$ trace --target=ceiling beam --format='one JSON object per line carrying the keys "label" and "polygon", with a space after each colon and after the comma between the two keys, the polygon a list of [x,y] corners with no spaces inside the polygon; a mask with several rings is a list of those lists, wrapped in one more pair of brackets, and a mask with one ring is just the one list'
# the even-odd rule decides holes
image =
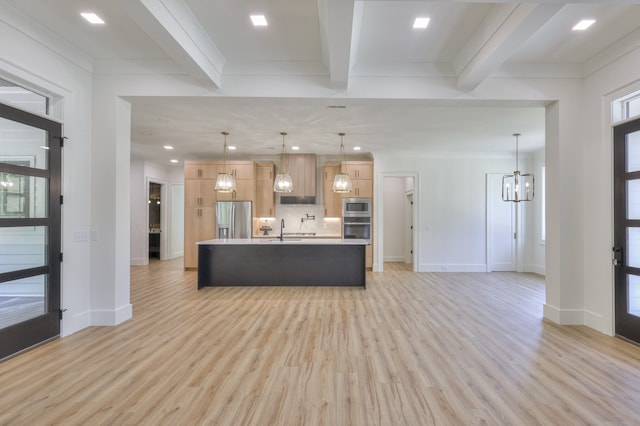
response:
{"label": "ceiling beam", "polygon": [[318,0],[318,10],[323,61],[328,70],[332,87],[339,89],[347,89],[350,68],[352,41],[352,32],[354,17],[354,0]]}
{"label": "ceiling beam", "polygon": [[473,90],[488,77],[524,43],[532,36],[552,17],[562,8],[562,4],[506,3],[494,4],[490,13],[470,39],[469,43],[462,49],[454,61],[454,69],[457,74],[457,85],[460,90],[468,92]]}
{"label": "ceiling beam", "polygon": [[127,13],[176,63],[197,79],[206,83],[221,87],[221,75],[225,59],[195,16],[183,0],[121,0],[120,2]]}

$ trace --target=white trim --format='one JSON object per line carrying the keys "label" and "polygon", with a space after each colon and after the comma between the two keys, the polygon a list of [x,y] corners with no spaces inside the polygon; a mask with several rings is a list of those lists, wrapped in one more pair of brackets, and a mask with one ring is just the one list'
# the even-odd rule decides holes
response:
{"label": "white trim", "polygon": [[114,326],[119,324],[132,318],[132,304],[127,304],[115,310],[95,310],[91,311],[91,326]]}
{"label": "white trim", "polygon": [[585,311],[581,309],[559,309],[556,307],[545,303],[543,308],[544,312],[544,318],[548,319],[560,325],[584,325],[585,315]]}
{"label": "white trim", "polygon": [[487,272],[487,264],[440,264],[420,263],[418,272],[440,272],[444,273],[451,272]]}

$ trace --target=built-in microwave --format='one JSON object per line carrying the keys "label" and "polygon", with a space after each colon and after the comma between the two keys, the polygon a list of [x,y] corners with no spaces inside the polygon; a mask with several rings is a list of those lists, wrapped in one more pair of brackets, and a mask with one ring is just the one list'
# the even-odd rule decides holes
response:
{"label": "built-in microwave", "polygon": [[372,202],[371,198],[343,198],[342,211],[344,217],[372,217]]}

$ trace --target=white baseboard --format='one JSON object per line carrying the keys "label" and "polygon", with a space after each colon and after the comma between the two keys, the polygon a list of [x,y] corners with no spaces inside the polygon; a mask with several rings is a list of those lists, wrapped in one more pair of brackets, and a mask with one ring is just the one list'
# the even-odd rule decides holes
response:
{"label": "white baseboard", "polygon": [[544,304],[543,311],[543,316],[547,319],[561,325],[585,325],[585,314],[584,310],[578,309],[559,309],[556,307],[548,304]]}
{"label": "white baseboard", "polygon": [[418,270],[420,272],[486,272],[486,264],[429,264],[421,263]]}
{"label": "white baseboard", "polygon": [[63,337],[70,335],[87,327],[91,326],[91,315],[90,311],[86,311],[72,316],[67,313],[63,313],[63,319],[61,322],[61,331],[60,336]]}
{"label": "white baseboard", "polygon": [[603,315],[594,312],[588,311],[584,311],[584,325],[594,329],[610,336],[614,336],[615,334],[613,321],[611,320],[607,321]]}
{"label": "white baseboard", "polygon": [[534,273],[544,276],[546,275],[545,267],[546,266],[542,265],[525,264],[524,266],[523,264],[523,272]]}
{"label": "white baseboard", "polygon": [[114,326],[119,324],[132,318],[132,305],[128,304],[114,310],[95,310],[91,311],[91,326]]}
{"label": "white baseboard", "polygon": [[148,262],[148,258],[131,258],[130,261],[130,265],[133,266],[143,266],[148,265],[149,261]]}

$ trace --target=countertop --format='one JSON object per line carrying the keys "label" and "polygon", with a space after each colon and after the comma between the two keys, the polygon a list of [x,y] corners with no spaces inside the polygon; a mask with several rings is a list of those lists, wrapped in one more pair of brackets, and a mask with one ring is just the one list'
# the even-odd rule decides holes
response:
{"label": "countertop", "polygon": [[275,235],[270,238],[236,239],[215,239],[197,242],[198,245],[334,245],[338,244],[343,245],[370,245],[369,241],[361,239],[322,238],[304,238],[288,237],[284,238],[284,241],[280,241]]}
{"label": "countertop", "polygon": [[[307,239],[327,239],[332,238],[337,239],[341,239],[341,234],[328,234],[306,233],[284,233],[284,238],[293,238],[298,239],[302,238]],[[253,235],[253,239],[273,239],[278,238],[279,234],[273,234],[265,235],[259,234],[261,235]]]}

